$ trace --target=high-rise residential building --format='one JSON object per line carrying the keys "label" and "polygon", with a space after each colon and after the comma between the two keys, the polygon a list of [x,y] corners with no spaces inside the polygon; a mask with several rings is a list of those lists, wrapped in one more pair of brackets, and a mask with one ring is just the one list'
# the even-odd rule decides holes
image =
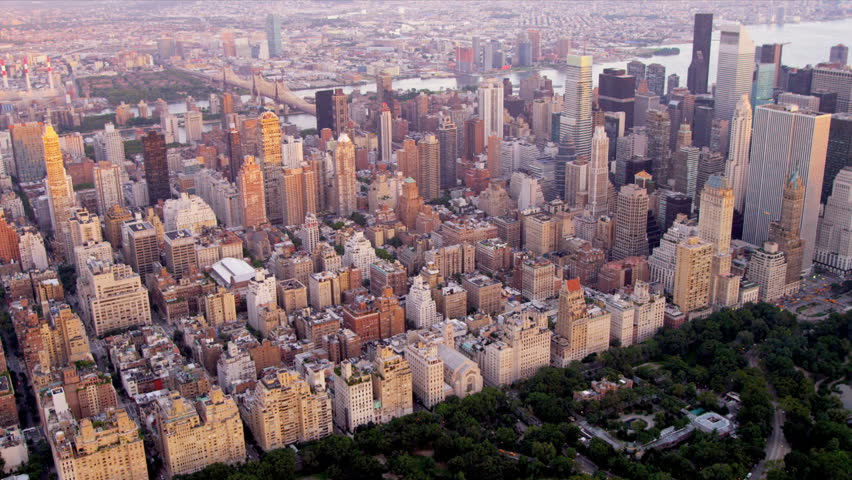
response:
{"label": "high-rise residential building", "polygon": [[264,308],[275,309],[278,304],[276,282],[276,278],[264,269],[258,269],[253,279],[249,281],[247,289],[246,300],[248,319],[248,325],[265,335],[271,330],[267,328],[264,319]]}
{"label": "high-rise residential building", "polygon": [[637,60],[633,60],[628,62],[626,68],[627,74],[633,76],[635,79],[635,88],[638,89],[641,82],[645,80],[646,70],[646,65],[642,62]]}
{"label": "high-rise residential building", "polygon": [[113,123],[109,122],[104,125],[104,131],[100,134],[96,135],[94,145],[95,160],[99,162],[104,161],[113,163],[121,167],[125,159],[125,152],[123,139],[120,132],[114,128]]}
{"label": "high-rise residential building", "polygon": [[257,383],[254,389],[247,392],[239,405],[242,417],[261,449],[267,452],[293,444],[317,440],[332,434],[333,425],[332,402],[325,387],[325,381],[321,374],[310,379],[311,383],[302,378],[294,371],[282,368],[277,370],[268,370]]}
{"label": "high-rise residential building", "polygon": [[218,386],[212,386],[208,395],[199,399],[195,405],[174,390],[167,396],[158,398],[154,405],[160,451],[163,457],[163,463],[169,476],[187,475],[197,472],[214,463],[232,464],[243,462],[246,456],[245,442],[242,422],[236,402],[231,396],[225,395]]}
{"label": "high-rise residential building", "polygon": [[721,31],[715,93],[715,100],[714,113],[717,120],[731,120],[737,105],[743,95],[750,95],[752,88],[752,80],[754,68],[754,44],[743,26],[739,24],[722,26]]}
{"label": "high-rise residential building", "polygon": [[797,170],[793,170],[784,187],[781,205],[781,214],[779,220],[770,222],[768,240],[779,245],[779,250],[784,253],[787,264],[785,287],[786,291],[798,291],[801,278],[804,246],[801,237],[801,227],[805,195],[805,188]]}
{"label": "high-rise residential building", "polygon": [[282,220],[285,225],[299,225],[307,213],[315,213],[319,211],[319,197],[318,188],[319,180],[314,169],[305,163],[301,168],[287,168],[283,170],[282,185],[282,196],[281,200],[283,216]]}
{"label": "high-rise residential building", "polygon": [[646,80],[649,91],[658,97],[663,97],[666,93],[666,68],[664,65],[657,63],[649,64],[646,70]]}
{"label": "high-rise residential building", "polygon": [[441,149],[440,143],[435,135],[424,135],[417,143],[419,175],[420,181],[419,182],[421,196],[427,201],[441,197],[441,159],[440,155]]}
{"label": "high-rise residential building", "polygon": [[666,77],[666,97],[670,97],[672,93],[675,89],[679,88],[680,84],[680,77],[676,73],[672,73]]}
{"label": "high-rise residential building", "polygon": [[559,312],[556,322],[556,334],[551,343],[551,365],[564,366],[573,361],[581,360],[592,353],[596,353],[606,350],[610,345],[612,313],[602,308],[603,304],[594,303],[587,306],[583,290],[578,278],[562,281],[559,298]]}
{"label": "high-rise residential building", "polygon": [[372,376],[368,370],[359,368],[348,359],[341,362],[339,368],[339,374],[335,373],[334,380],[334,422],[343,432],[355,432],[357,427],[375,422],[375,405],[374,407]]}
{"label": "high-rise residential building", "polygon": [[621,69],[607,68],[599,75],[598,102],[600,109],[606,112],[625,112],[625,129],[629,129],[633,127],[633,122],[635,98],[635,77],[627,74]]}
{"label": "high-rise residential building", "polygon": [[98,162],[93,169],[94,182],[98,207],[98,213],[101,217],[105,217],[108,211],[115,205],[124,206],[124,197],[122,189],[121,174],[121,166],[108,162]]}
{"label": "high-rise residential building", "polygon": [[215,213],[211,207],[200,197],[196,195],[190,195],[182,192],[179,198],[166,200],[163,207],[164,230],[169,231],[185,229],[197,234],[201,234],[205,228],[217,226],[217,221]]}
{"label": "high-rise residential building", "polygon": [[[110,409],[103,414],[77,421],[72,418],[66,404],[64,410],[60,407],[57,412],[58,420],[48,425],[48,438],[56,463],[57,474],[60,480],[92,480],[102,478],[121,480],[144,480],[148,478],[148,473],[143,439],[138,426],[123,409]],[[53,403],[56,409],[56,398]]]}
{"label": "high-rise residential building", "polygon": [[380,160],[387,164],[392,164],[392,138],[393,134],[392,129],[392,114],[390,108],[387,104],[382,104],[379,117],[379,126]]}
{"label": "high-rise residential building", "polygon": [[313,252],[319,244],[321,235],[317,218],[313,212],[308,212],[305,217],[300,231],[299,232],[299,237],[302,242],[302,249],[308,252]]}
{"label": "high-rise residential building", "polygon": [[69,243],[72,248],[83,245],[89,242],[99,243],[103,240],[100,223],[97,215],[91,214],[85,208],[79,207],[73,207],[69,213],[69,230]]}
{"label": "high-rise residential building", "polygon": [[40,122],[28,122],[28,123],[12,125],[9,128],[14,161],[14,169],[11,173],[15,174],[20,182],[24,183],[40,181],[44,177],[46,172],[44,160],[45,156],[43,138],[45,131],[45,126]]}
{"label": "high-rise residential building", "polygon": [[822,217],[820,218],[814,260],[817,265],[826,270],[848,278],[852,272],[852,166],[846,166],[835,176],[830,196],[824,206]]}
{"label": "high-rise residential building", "polygon": [[632,256],[648,255],[647,220],[649,201],[647,190],[634,184],[629,184],[621,187],[618,195],[616,213],[615,239],[612,253],[613,259],[620,260]]}
{"label": "high-rise residential building", "polygon": [[13,262],[17,263],[21,263],[21,256],[19,246],[19,238],[14,226],[6,221],[5,214],[0,208],[0,259],[3,263],[8,264]]}
{"label": "high-rise residential building", "polygon": [[268,47],[269,56],[273,58],[281,56],[282,50],[281,23],[281,16],[273,13],[267,14],[266,23],[266,36]]}
{"label": "high-rise residential building", "polygon": [[438,353],[438,345],[434,343],[417,342],[406,345],[405,358],[410,365],[412,381],[412,390],[415,397],[427,408],[431,408],[444,400],[446,396],[446,392],[444,380],[444,364]]}
{"label": "high-rise residential building", "polygon": [[114,331],[135,326],[151,324],[151,319],[148,292],[137,274],[129,266],[122,264],[112,264],[90,258],[82,270],[81,276],[78,280],[78,289],[81,309],[88,319],[98,337]]}
{"label": "high-rise residential building", "polygon": [[825,171],[822,190],[821,203],[825,203],[832,191],[832,185],[839,172],[844,168],[852,165],[852,113],[838,113],[831,116],[832,120],[830,126],[829,141],[827,149]]}
{"label": "high-rise residential building", "polygon": [[386,423],[395,418],[413,413],[412,371],[408,361],[389,347],[378,348],[373,363],[374,368],[373,381],[373,392],[375,400],[379,406],[375,414],[375,422],[380,423]]}
{"label": "high-rise residential building", "polygon": [[188,230],[178,230],[166,232],[164,238],[164,256],[166,261],[166,265],[172,273],[177,275],[182,276],[198,269],[197,259],[195,251],[195,246],[196,238]]}
{"label": "high-rise residential building", "polygon": [[667,184],[671,153],[670,146],[671,121],[668,113],[660,110],[650,110],[648,114],[646,127],[647,131],[647,153],[646,157],[651,161],[652,167],[652,173],[656,182],[664,185]]}
{"label": "high-rise residential building", "polygon": [[730,136],[728,160],[725,167],[725,175],[729,180],[734,192],[735,204],[735,209],[742,213],[744,209],[745,200],[747,188],[749,157],[752,133],[752,110],[747,96],[743,95],[738,102],[733,115],[730,126]]}
{"label": "high-rise residential building", "polygon": [[713,28],[713,13],[695,13],[694,25],[692,59],[688,69],[687,88],[694,94],[708,93],[709,62],[710,62],[711,41]]}
{"label": "high-rise residential building", "polygon": [[494,133],[502,137],[503,135],[503,120],[504,90],[502,84],[495,79],[490,79],[480,85],[478,91],[478,108],[479,116],[483,122],[484,134],[486,137]]}
{"label": "high-rise residential building", "polygon": [[139,220],[127,221],[123,224],[121,234],[123,251],[125,259],[129,264],[133,270],[142,275],[154,272],[154,264],[159,262],[159,253],[157,231],[151,223],[138,219]]}
{"label": "high-rise residential building", "polygon": [[722,254],[730,251],[734,204],[734,194],[729,182],[726,178],[718,176],[711,176],[701,193],[701,207],[698,224],[699,236],[702,240],[711,243],[714,247],[714,254]]}
{"label": "high-rise residential building", "polygon": [[379,105],[384,103],[392,107],[394,99],[393,79],[392,75],[382,73],[376,76],[376,84],[377,100]]}
{"label": "high-rise residential building", "polygon": [[350,140],[348,134],[342,133],[338,137],[334,152],[334,173],[333,184],[335,208],[334,209],[338,215],[347,217],[357,210],[357,205],[356,198],[357,188],[355,164],[355,154],[354,145]]}
{"label": "high-rise residential building", "polygon": [[535,259],[531,258],[523,261],[520,266],[521,282],[521,290],[524,297],[531,301],[536,301],[543,302],[557,294],[555,282],[556,276],[556,269],[555,265],[544,257],[539,257]]}
{"label": "high-rise residential building", "polygon": [[71,209],[75,203],[75,199],[71,182],[64,167],[58,136],[51,125],[46,125],[43,140],[44,161],[47,174],[45,184],[51,216],[51,223],[55,236],[62,252],[69,258],[73,253],[73,247],[71,243],[69,219],[71,218]]}
{"label": "high-rise residential building", "polygon": [[233,293],[229,292],[223,287],[219,287],[219,291],[198,297],[199,306],[199,310],[204,316],[208,324],[215,327],[226,323],[235,322],[237,318],[235,301],[235,297]]}
{"label": "high-rise residential building", "polygon": [[703,241],[698,237],[690,237],[677,245],[676,252],[673,303],[679,307],[683,313],[687,313],[706,308],[711,302],[711,277],[713,250],[713,245]]}
{"label": "high-rise residential building", "polygon": [[[791,173],[797,171],[805,186],[804,211],[801,221],[801,237],[805,242],[802,267],[805,271],[810,270],[816,237],[820,195],[822,187],[831,118],[829,114],[802,111],[793,105],[764,105],[755,109],[751,152],[748,170],[748,187],[744,216],[743,239],[755,245],[761,245],[768,237],[770,222],[780,220],[784,186]],[[797,148],[788,148],[793,144]]]}
{"label": "high-rise residential building", "polygon": [[459,156],[457,149],[457,140],[458,130],[451,117],[447,115],[442,117],[439,126],[437,134],[440,147],[440,189],[448,189],[455,186],[457,177],[456,172],[456,163]]}
{"label": "high-rise residential building", "polygon": [[201,141],[203,130],[203,114],[199,111],[194,110],[190,111],[187,111],[184,116],[186,140],[188,143],[195,144]]}
{"label": "high-rise residential building", "polygon": [[231,123],[227,137],[228,169],[227,173],[228,181],[235,182],[240,168],[243,161],[242,147],[240,137],[240,133],[234,124]]}
{"label": "high-rise residential building", "polygon": [[33,227],[28,228],[26,227],[19,231],[18,240],[18,244],[21,260],[21,266],[22,270],[27,271],[33,269],[45,270],[48,266],[48,260],[43,237],[39,231]]}
{"label": "high-rise residential building", "polygon": [[767,241],[761,248],[753,252],[747,270],[746,277],[751,281],[757,284],[759,288],[759,301],[770,302],[784,295],[786,284],[786,277],[787,267],[784,255],[779,249],[777,244]]}
{"label": "high-rise residential building", "polygon": [[221,34],[221,39],[223,50],[223,55],[226,57],[236,57],[237,55],[236,50],[235,35],[233,31],[223,31]]}
{"label": "high-rise residential building", "polygon": [[849,47],[841,43],[830,47],[829,63],[838,63],[842,65],[848,65],[848,55]]}
{"label": "high-rise residential building", "polygon": [[588,204],[586,208],[595,219],[602,215],[607,215],[609,212],[609,194],[610,188],[608,168],[609,164],[608,159],[608,152],[610,141],[605,132],[603,127],[597,126],[592,139],[592,145],[591,158],[588,170]]}
{"label": "high-rise residential building", "polygon": [[431,294],[431,288],[421,275],[416,275],[414,279],[413,283],[408,293],[406,301],[406,318],[410,324],[419,329],[428,328],[440,320],[437,311],[436,303]]}
{"label": "high-rise residential building", "polygon": [[331,112],[332,122],[331,127],[333,134],[338,135],[349,128],[349,108],[348,97],[341,88],[336,88],[331,97]]}
{"label": "high-rise residential building", "polygon": [[283,220],[283,214],[281,202],[283,177],[282,162],[283,162],[280,120],[272,111],[266,111],[261,115],[259,129],[261,144],[261,159],[263,163],[264,193],[265,197],[267,216],[270,222],[279,222]]}
{"label": "high-rise residential building", "polygon": [[169,173],[165,142],[165,137],[161,134],[154,131],[150,131],[142,137],[143,153],[146,181],[148,190],[148,197],[150,204],[155,205],[161,200],[164,201],[171,198],[171,189],[169,181]]}
{"label": "high-rise residential building", "polygon": [[262,169],[255,161],[253,156],[246,156],[243,164],[239,171],[236,182],[240,196],[240,204],[242,212],[243,226],[245,229],[251,227],[257,229],[262,225],[267,223],[265,195]]}
{"label": "high-rise residential building", "polygon": [[566,140],[574,145],[577,155],[589,158],[591,151],[593,90],[592,83],[592,70],[593,60],[591,56],[568,55],[567,61],[563,110],[560,122],[560,137]]}

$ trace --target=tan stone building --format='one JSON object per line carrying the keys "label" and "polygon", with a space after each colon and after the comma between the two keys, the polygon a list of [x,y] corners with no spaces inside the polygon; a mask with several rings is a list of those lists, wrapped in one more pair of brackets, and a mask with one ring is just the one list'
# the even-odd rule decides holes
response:
{"label": "tan stone building", "polygon": [[73,419],[63,417],[61,421],[49,424],[49,439],[59,480],[148,480],[148,474],[143,440],[137,425],[127,414],[124,409],[115,409],[98,416],[81,420],[78,425]]}
{"label": "tan stone building", "polygon": [[711,284],[711,271],[713,252],[713,244],[704,242],[699,237],[691,237],[677,245],[673,301],[685,314],[705,308],[710,304]]}
{"label": "tan stone building", "polygon": [[560,234],[559,222],[551,215],[546,213],[537,213],[523,216],[523,239],[525,248],[538,255],[543,255],[557,250]]}
{"label": "tan stone building", "polygon": [[139,275],[133,272],[129,266],[122,264],[111,264],[89,259],[81,277],[78,281],[78,290],[82,308],[92,325],[96,334],[100,336],[113,331],[134,326],[151,324],[151,319],[148,292],[140,280]]}
{"label": "tan stone building", "polygon": [[171,392],[170,396],[157,399],[155,406],[159,440],[159,447],[163,457],[163,463],[169,476],[190,474],[201,470],[213,463],[233,464],[244,461],[246,453],[242,422],[235,401],[218,387],[212,387],[208,396],[199,399],[197,406],[180,396],[179,392]]}
{"label": "tan stone building", "polygon": [[378,408],[375,414],[375,422],[380,423],[386,423],[395,418],[413,413],[412,371],[408,362],[402,355],[395,353],[391,348],[385,347],[379,349],[374,360],[374,374],[372,383],[374,399]]}
{"label": "tan stone building", "polygon": [[530,300],[543,301],[556,295],[556,272],[554,264],[544,258],[532,259],[524,260],[521,266],[522,284],[522,290],[523,296]]}
{"label": "tan stone building", "polygon": [[[559,306],[559,313],[556,324],[556,334],[551,345],[552,361],[555,366],[565,366],[572,361],[581,360],[590,354],[604,351],[609,347],[612,317],[611,313],[602,308],[602,304],[594,304],[590,306],[586,304],[584,293],[578,279],[566,280],[560,289]],[[630,321],[634,320],[631,314]]]}
{"label": "tan stone building", "polygon": [[216,326],[236,321],[237,319],[234,294],[228,291],[223,287],[219,287],[216,292],[199,297],[199,309],[203,314],[209,326]]}
{"label": "tan stone building", "polygon": [[500,313],[505,309],[506,301],[503,297],[503,287],[502,283],[485,275],[474,273],[462,277],[462,286],[468,293],[468,304],[472,307],[482,312],[489,314],[495,314]]}
{"label": "tan stone building", "polygon": [[240,402],[240,414],[262,450],[268,451],[284,447],[291,444],[319,439],[332,434],[332,402],[323,385],[319,385],[314,389],[294,371],[282,368],[275,371],[270,371],[259,380],[254,390],[247,392]]}

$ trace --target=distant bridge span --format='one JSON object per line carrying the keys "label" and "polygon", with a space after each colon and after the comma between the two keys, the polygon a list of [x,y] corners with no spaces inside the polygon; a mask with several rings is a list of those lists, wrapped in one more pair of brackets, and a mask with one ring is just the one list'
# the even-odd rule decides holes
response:
{"label": "distant bridge span", "polygon": [[220,82],[237,87],[246,89],[253,92],[256,90],[259,95],[273,99],[280,103],[283,103],[293,108],[312,115],[316,115],[316,106],[306,101],[295,94],[285,85],[283,81],[270,82],[258,74],[253,75],[253,79],[247,80],[240,77],[229,67],[225,67],[222,71],[221,77],[208,74],[195,70],[180,68],[178,69],[182,71],[205,79],[214,82]]}

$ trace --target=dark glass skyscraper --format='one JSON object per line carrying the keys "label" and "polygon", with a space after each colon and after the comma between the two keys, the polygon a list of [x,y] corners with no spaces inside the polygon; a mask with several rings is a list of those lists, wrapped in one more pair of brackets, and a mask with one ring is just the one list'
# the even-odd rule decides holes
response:
{"label": "dark glass skyscraper", "polygon": [[852,114],[846,113],[836,113],[832,117],[830,129],[822,191],[821,202],[825,203],[831,192],[834,180],[841,169],[848,166],[852,166]]}
{"label": "dark glass skyscraper", "polygon": [[708,82],[711,42],[713,23],[713,13],[695,13],[693,43],[692,60],[688,69],[687,87],[693,94],[708,93]]}
{"label": "dark glass skyscraper", "polygon": [[266,31],[269,54],[270,57],[278,57],[282,54],[281,25],[281,17],[275,14],[268,14],[266,21]]}
{"label": "dark glass skyscraper", "polygon": [[437,133],[440,146],[440,183],[441,189],[453,188],[456,184],[456,161],[458,157],[457,148],[457,137],[458,131],[457,127],[449,116],[443,116]]}
{"label": "dark glass skyscraper", "polygon": [[166,154],[165,135],[151,131],[142,137],[143,152],[145,172],[150,204],[155,205],[161,200],[166,200],[171,198],[169,179],[168,163]]}
{"label": "dark glass skyscraper", "polygon": [[608,112],[625,112],[625,130],[632,128],[633,123],[635,96],[635,77],[631,75],[627,75],[624,70],[618,69],[606,68],[599,76],[599,81],[598,102],[601,110]]}
{"label": "dark glass skyscraper", "polygon": [[319,132],[326,128],[333,130],[334,128],[334,119],[333,90],[320,90],[315,93],[316,118],[317,124],[317,131]]}

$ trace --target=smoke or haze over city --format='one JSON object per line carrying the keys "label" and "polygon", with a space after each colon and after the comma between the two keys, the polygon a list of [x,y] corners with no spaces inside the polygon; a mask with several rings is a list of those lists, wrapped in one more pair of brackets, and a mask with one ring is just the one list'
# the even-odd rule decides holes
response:
{"label": "smoke or haze over city", "polygon": [[299,480],[440,479],[822,480],[847,478],[852,468],[850,337],[852,298],[852,0],[624,1],[328,1],[6,0],[0,24],[0,477],[4,480]]}

